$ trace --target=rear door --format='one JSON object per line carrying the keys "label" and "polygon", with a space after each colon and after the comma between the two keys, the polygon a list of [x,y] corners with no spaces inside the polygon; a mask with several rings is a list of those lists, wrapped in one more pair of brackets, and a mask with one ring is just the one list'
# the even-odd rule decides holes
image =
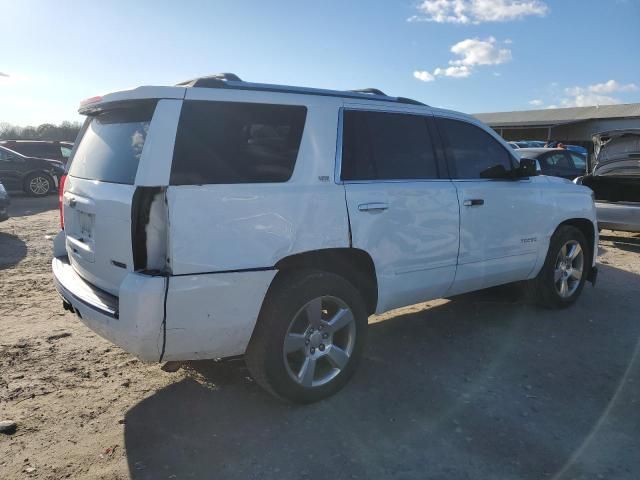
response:
{"label": "rear door", "polygon": [[460,205],[460,247],[456,277],[448,295],[466,292],[527,278],[536,261],[543,214],[540,204],[541,193],[536,177],[516,179],[499,178],[501,173],[509,172],[515,165],[515,160],[510,152],[492,135],[479,126],[462,119],[435,117],[443,142]]}
{"label": "rear door", "polygon": [[344,184],[354,247],[370,253],[375,265],[379,287],[378,312],[439,297],[449,288],[454,277],[458,250],[459,208],[455,188],[437,161],[433,142],[428,125],[430,119],[423,114],[362,110],[355,107],[342,111],[342,139],[340,179]]}
{"label": "rear door", "polygon": [[89,282],[117,296],[120,284],[128,272],[134,271],[132,239],[132,204],[137,190],[151,183],[161,188],[167,185],[173,142],[181,100],[144,100],[140,101],[129,101],[106,107],[88,118],[81,133],[81,139],[74,153],[65,184],[63,202],[67,252],[74,269]]}

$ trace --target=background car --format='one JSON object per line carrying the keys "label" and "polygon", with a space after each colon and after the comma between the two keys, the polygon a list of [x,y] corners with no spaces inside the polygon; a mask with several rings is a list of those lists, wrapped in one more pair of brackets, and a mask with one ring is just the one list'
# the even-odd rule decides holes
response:
{"label": "background car", "polygon": [[51,159],[60,161],[65,165],[73,148],[73,142],[57,141],[33,140],[5,140],[0,142],[0,145],[26,156],[37,158]]}
{"label": "background car", "polygon": [[586,156],[580,154],[569,150],[563,149],[537,148],[522,148],[515,151],[522,158],[528,158],[537,160],[540,166],[541,173],[545,175],[560,177],[572,180],[586,173],[587,163]]}
{"label": "background car", "polygon": [[0,180],[8,190],[21,190],[32,196],[44,196],[56,192],[61,176],[64,175],[64,168],[62,162],[58,161],[39,158],[28,157],[0,145]]}
{"label": "background car", "polygon": [[527,140],[521,140],[519,141],[512,141],[508,142],[511,147],[515,149],[528,148],[532,148],[545,147],[545,141]]}
{"label": "background car", "polygon": [[2,183],[0,181],[0,222],[7,220],[9,218],[8,209],[10,203],[10,199],[8,194]]}
{"label": "background car", "polygon": [[577,145],[567,144],[561,141],[550,141],[546,143],[540,142],[544,144],[540,147],[553,148],[557,148],[561,143],[565,149],[570,150],[583,155],[586,157],[588,155],[588,151],[585,147]]}
{"label": "background car", "polygon": [[628,129],[624,130],[616,130],[600,133],[593,136],[594,148],[594,159],[592,171],[583,177],[577,178],[575,183],[587,186],[593,190],[595,196],[598,222],[599,227],[623,231],[640,232],[640,129]]}

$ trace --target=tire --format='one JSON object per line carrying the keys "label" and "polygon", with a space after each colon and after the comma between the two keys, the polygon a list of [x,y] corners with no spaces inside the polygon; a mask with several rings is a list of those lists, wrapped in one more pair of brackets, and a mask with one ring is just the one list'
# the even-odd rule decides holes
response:
{"label": "tire", "polygon": [[[561,225],[552,236],[545,262],[534,282],[534,289],[537,303],[548,308],[558,309],[567,307],[574,303],[580,295],[591,267],[591,252],[588,244],[582,232],[578,229],[569,225]],[[579,246],[577,250],[572,249]],[[579,278],[576,277],[579,271]]]}
{"label": "tire", "polygon": [[[267,294],[245,356],[247,367],[257,383],[275,396],[296,403],[312,403],[333,395],[345,385],[353,374],[362,356],[367,334],[367,313],[364,302],[356,288],[342,277],[331,273],[313,270],[302,270],[293,272],[280,272],[275,278]],[[285,342],[289,352],[285,354]]]}
{"label": "tire", "polygon": [[44,197],[54,192],[55,184],[52,178],[47,174],[39,172],[34,172],[27,176],[24,183],[24,190],[28,195],[36,197]]}

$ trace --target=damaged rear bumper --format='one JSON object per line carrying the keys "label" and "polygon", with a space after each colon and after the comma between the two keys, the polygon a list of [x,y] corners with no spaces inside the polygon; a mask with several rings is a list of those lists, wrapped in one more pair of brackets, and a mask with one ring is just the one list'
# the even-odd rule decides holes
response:
{"label": "damaged rear bumper", "polygon": [[276,270],[229,272],[162,277],[136,273],[128,273],[120,286],[117,297],[97,289],[76,273],[66,256],[53,258],[52,266],[55,285],[67,309],[72,309],[84,324],[98,334],[144,361],[176,361],[230,357],[243,354],[251,337],[262,303]]}
{"label": "damaged rear bumper", "polygon": [[54,283],[67,309],[75,312],[83,323],[96,333],[144,361],[159,361],[162,351],[163,331],[162,327],[165,279],[161,277],[152,277],[133,273],[128,275],[122,283],[118,297],[100,290],[87,282],[75,272],[67,257],[58,257],[53,259],[52,264]]}

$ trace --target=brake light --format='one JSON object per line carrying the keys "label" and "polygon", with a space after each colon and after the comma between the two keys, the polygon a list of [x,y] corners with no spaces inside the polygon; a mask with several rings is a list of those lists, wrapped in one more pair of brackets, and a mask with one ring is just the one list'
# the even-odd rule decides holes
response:
{"label": "brake light", "polygon": [[63,203],[64,187],[67,175],[63,175],[60,177],[59,186],[59,204],[60,222],[60,226],[63,231],[64,229],[64,220]]}
{"label": "brake light", "polygon": [[80,102],[80,106],[83,107],[89,104],[96,103],[102,101],[103,97],[101,96],[95,96],[83,100]]}

